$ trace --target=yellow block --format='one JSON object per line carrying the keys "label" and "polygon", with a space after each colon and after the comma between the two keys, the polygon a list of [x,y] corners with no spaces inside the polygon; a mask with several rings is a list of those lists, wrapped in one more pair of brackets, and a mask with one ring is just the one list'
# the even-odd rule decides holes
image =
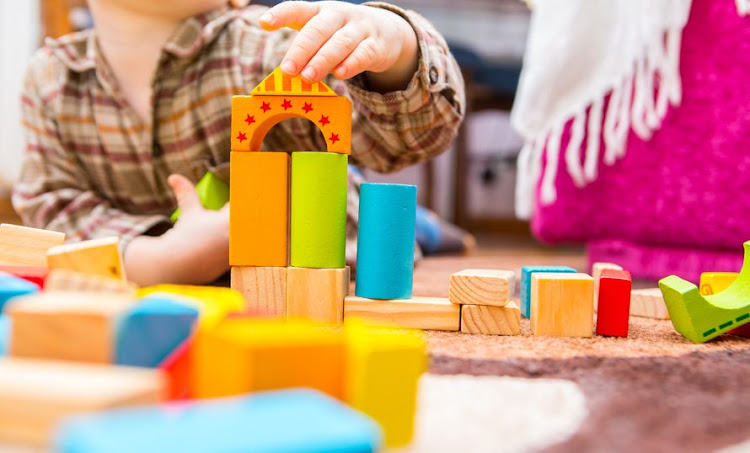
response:
{"label": "yellow block", "polygon": [[104,238],[62,245],[50,248],[47,252],[47,264],[50,269],[65,269],[87,274],[117,279],[125,280],[122,259],[119,248],[119,237],[114,237]]}
{"label": "yellow block", "polygon": [[593,337],[593,278],[586,274],[574,273],[536,273],[532,275],[531,294],[531,319],[533,335],[572,337]]}
{"label": "yellow block", "polygon": [[288,263],[288,192],[289,155],[283,152],[255,152],[251,153],[231,152],[230,167],[230,266],[286,267]]}
{"label": "yellow block", "polygon": [[700,293],[703,295],[711,295],[719,293],[723,291],[731,285],[737,278],[739,274],[731,272],[705,272],[701,274],[700,281]]}
{"label": "yellow block", "polygon": [[346,321],[346,328],[348,346],[345,402],[375,419],[383,427],[386,447],[398,447],[407,445],[413,438],[418,384],[419,377],[427,368],[426,343],[423,335],[420,331],[367,326],[359,321]]}
{"label": "yellow block", "polygon": [[202,286],[162,284],[138,289],[138,296],[143,297],[157,293],[163,293],[185,297],[188,303],[191,303],[200,310],[199,329],[209,329],[220,323],[229,313],[245,311],[245,300],[240,292],[227,288]]}
{"label": "yellow block", "polygon": [[39,229],[30,228],[11,224],[0,224],[0,265],[9,265],[30,266],[47,267],[47,262],[46,253],[52,247],[63,244],[65,238],[65,234],[57,232]]}
{"label": "yellow block", "polygon": [[197,398],[223,397],[257,391],[301,387],[317,389],[339,399],[343,399],[343,382],[345,366],[345,338],[342,331],[307,322],[240,318],[229,318],[212,329],[201,332],[196,338],[194,359],[193,396]]}

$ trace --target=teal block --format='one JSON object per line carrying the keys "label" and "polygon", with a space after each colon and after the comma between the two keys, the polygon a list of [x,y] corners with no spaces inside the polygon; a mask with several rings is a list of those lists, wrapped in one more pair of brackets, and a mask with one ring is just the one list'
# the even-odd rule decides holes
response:
{"label": "teal block", "polygon": [[[212,210],[219,210],[229,202],[230,192],[229,184],[228,184],[212,172],[208,171],[197,184],[195,188],[202,205],[205,209]],[[176,223],[180,216],[180,211],[178,208],[171,216],[172,223]]]}
{"label": "teal block", "polygon": [[0,271],[0,312],[1,314],[5,305],[10,299],[15,297],[35,293],[39,291],[39,287],[35,284],[15,276]]}
{"label": "teal block", "polygon": [[577,273],[577,270],[566,266],[524,266],[521,270],[521,283],[520,287],[521,309],[522,316],[530,319],[531,287],[531,277],[533,273],[541,272],[546,273]]}
{"label": "teal block", "polygon": [[7,316],[0,314],[0,357],[7,355],[8,350],[9,346],[11,323],[11,319]]}
{"label": "teal block", "polygon": [[192,453],[234,453],[238,452],[267,453],[365,453],[378,451],[382,436],[379,426],[370,418],[319,392],[303,389],[283,391],[262,392],[240,397],[199,401],[187,403],[119,410],[75,417],[66,420],[56,435],[56,451],[63,453],[158,453],[169,452]]}
{"label": "teal block", "polygon": [[199,314],[198,309],[175,300],[165,295],[152,295],[142,299],[121,318],[117,331],[117,336],[115,348],[115,364],[145,367],[158,367],[162,362],[168,356],[191,335]]}

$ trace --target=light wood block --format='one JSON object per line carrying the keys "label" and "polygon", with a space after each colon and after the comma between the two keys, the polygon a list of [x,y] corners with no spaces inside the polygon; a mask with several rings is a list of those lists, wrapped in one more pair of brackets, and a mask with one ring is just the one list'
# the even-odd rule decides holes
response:
{"label": "light wood block", "polygon": [[496,270],[466,269],[451,275],[449,286],[449,298],[453,303],[471,305],[488,305],[501,307],[507,305],[514,290],[515,273],[512,271]]}
{"label": "light wood block", "polygon": [[630,312],[630,316],[641,317],[666,320],[670,319],[669,313],[665,304],[661,290],[658,288],[649,288],[647,289],[640,289],[632,290],[631,295]]}
{"label": "light wood block", "polygon": [[53,269],[48,274],[45,281],[45,290],[54,291],[95,292],[114,293],[122,293],[133,297],[137,296],[138,286],[119,278],[113,278],[79,272],[66,269]]}
{"label": "light wood block", "polygon": [[337,269],[316,269],[289,267],[287,273],[287,318],[307,318],[315,321],[339,324],[343,322],[344,316],[344,299],[348,292],[350,276],[350,271],[348,267]]}
{"label": "light wood block", "polygon": [[461,308],[461,331],[466,333],[475,334],[500,335],[518,335],[520,332],[520,309],[515,302],[510,302],[506,305],[501,307],[482,305],[463,305]]}
{"label": "light wood block", "polygon": [[460,330],[460,318],[461,306],[450,302],[448,298],[424,297],[416,297],[409,299],[382,300],[362,298],[355,296],[349,296],[345,298],[344,309],[344,319],[359,318],[367,322],[381,323],[401,327],[429,330],[456,331]]}
{"label": "light wood block", "polygon": [[47,267],[47,252],[50,248],[63,244],[65,238],[65,234],[52,231],[31,228],[8,224],[0,224],[0,265],[9,265],[32,266]]}
{"label": "light wood block", "polygon": [[246,309],[250,314],[263,317],[278,318],[285,318],[287,313],[286,307],[287,301],[287,268],[283,267],[231,267],[231,287],[242,294],[246,302]]}
{"label": "light wood block", "polygon": [[37,294],[15,299],[8,304],[5,310],[12,323],[9,355],[15,357],[33,358],[100,363],[112,363],[114,359],[114,348],[117,326],[120,319],[134,303],[133,299],[125,295],[114,293],[68,292],[45,291]]}
{"label": "light wood block", "polygon": [[5,358],[0,360],[0,443],[12,443],[38,447],[48,447],[59,422],[65,417],[73,414],[138,405],[157,403],[163,399],[165,384],[162,374],[156,370],[126,367],[94,365],[76,363]]}
{"label": "light wood block", "polygon": [[65,269],[98,276],[126,280],[122,259],[119,248],[119,237],[110,237],[57,246],[47,250],[47,263],[50,269]]}
{"label": "light wood block", "polygon": [[736,280],[740,273],[730,272],[705,272],[701,274],[699,287],[701,295],[711,295],[720,293],[729,287]]}
{"label": "light wood block", "polygon": [[532,275],[531,290],[531,325],[533,335],[573,337],[592,337],[594,325],[593,316],[593,278],[587,274],[545,273],[536,273]]}
{"label": "light wood block", "polygon": [[599,288],[601,275],[603,271],[607,269],[614,270],[622,270],[624,269],[620,266],[614,263],[599,262],[592,264],[592,276],[594,280],[594,311],[596,312],[598,308]]}

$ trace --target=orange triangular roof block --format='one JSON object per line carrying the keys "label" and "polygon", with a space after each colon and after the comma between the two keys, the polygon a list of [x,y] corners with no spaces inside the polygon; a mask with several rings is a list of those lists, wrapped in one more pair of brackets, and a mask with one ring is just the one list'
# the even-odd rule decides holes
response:
{"label": "orange triangular roof block", "polygon": [[300,75],[292,76],[285,74],[278,67],[250,92],[254,95],[281,96],[338,96],[335,92],[323,82],[319,82],[311,83],[304,81]]}

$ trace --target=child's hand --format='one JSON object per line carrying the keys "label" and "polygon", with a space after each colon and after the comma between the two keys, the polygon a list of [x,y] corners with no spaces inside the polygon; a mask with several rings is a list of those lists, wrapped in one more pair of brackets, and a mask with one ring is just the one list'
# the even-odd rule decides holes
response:
{"label": "child's hand", "polygon": [[312,82],[320,80],[330,73],[341,79],[347,79],[366,71],[373,74],[368,74],[368,80],[383,89],[400,89],[406,86],[417,68],[418,44],[416,34],[408,22],[396,14],[380,8],[334,1],[308,2],[288,1],[275,6],[260,18],[260,25],[267,30],[275,30],[285,26],[299,30],[281,65],[281,69],[290,75],[302,74],[303,78]]}

